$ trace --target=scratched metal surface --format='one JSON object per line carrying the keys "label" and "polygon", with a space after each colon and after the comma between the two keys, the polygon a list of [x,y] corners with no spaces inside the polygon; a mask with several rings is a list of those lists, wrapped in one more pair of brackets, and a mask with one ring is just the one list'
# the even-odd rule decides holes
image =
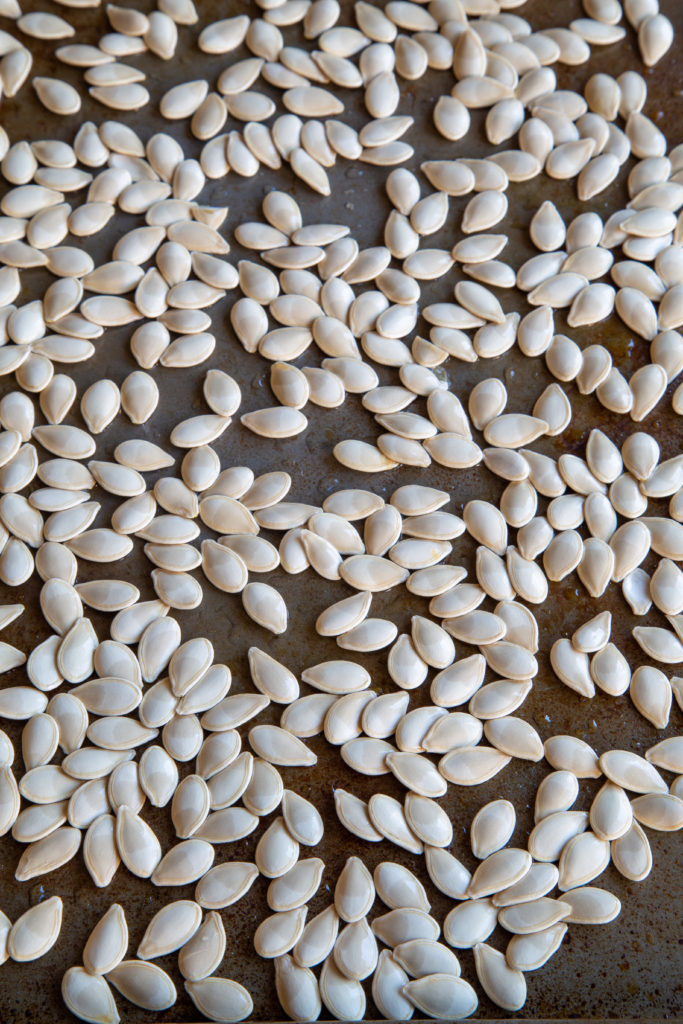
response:
{"label": "scratched metal surface", "polygon": [[[617,922],[605,928],[572,927],[559,952],[542,970],[528,975],[528,1000],[518,1019],[674,1018],[683,1011],[680,909],[680,838],[651,832],[654,872],[642,885],[629,883],[610,867],[598,881],[619,895],[624,908]],[[160,890],[120,868],[108,890],[95,889],[79,855],[61,870],[22,885],[12,878],[22,849],[7,835],[0,840],[0,906],[13,920],[44,895],[60,894],[65,901],[64,925],[57,945],[42,959],[28,966],[7,962],[0,970],[0,1021],[17,1024],[49,1019],[55,1024],[72,1020],[60,999],[60,980],[65,968],[77,963],[90,930],[114,899],[124,905],[130,927],[131,957],[152,914],[171,899],[192,897],[194,887]],[[387,497],[397,485],[418,481],[450,490],[455,513],[472,497],[499,498],[503,484],[482,467],[456,473],[435,465],[424,471],[407,467],[365,479],[342,468],[331,458],[332,445],[345,436],[373,439],[380,431],[354,395],[337,411],[308,406],[309,428],[300,438],[277,442],[257,438],[235,422],[214,445],[224,465],[248,464],[257,473],[280,467],[292,475],[291,499],[317,503],[340,486],[367,486]],[[642,752],[662,736],[634,711],[628,697],[582,699],[562,686],[550,671],[547,654],[551,643],[605,606],[613,612],[613,638],[634,666],[643,660],[629,633],[636,622],[616,586],[599,602],[590,600],[574,575],[551,587],[551,598],[538,614],[541,633],[540,672],[521,713],[543,736],[569,732],[588,740],[599,752],[620,745]],[[309,576],[289,577],[280,569],[268,579],[286,596],[291,624],[285,636],[272,638],[247,619],[239,597],[218,593],[198,574],[206,597],[198,610],[178,614],[184,638],[205,634],[215,642],[216,659],[232,666],[234,692],[250,687],[245,651],[255,643],[295,670],[340,654],[335,642],[317,636],[312,626],[319,611],[348,592],[348,587]],[[241,220],[258,218],[261,198],[275,185],[292,192],[301,203],[305,222],[320,220],[349,222],[361,247],[380,243],[388,206],[382,186],[385,170],[342,161],[331,171],[332,197],[323,201],[297,182],[289,170],[208,183],[201,200],[231,207],[224,228],[228,235]],[[316,853],[327,862],[321,888],[310,904],[310,917],[329,904],[335,879],[349,853],[360,854],[371,869],[384,858],[411,866],[426,882],[434,913],[441,922],[450,905],[428,880],[420,860],[390,844],[367,845],[343,830],[335,818],[332,791],[340,785],[367,799],[375,790],[403,796],[392,776],[373,779],[354,775],[320,736],[309,743],[320,759],[314,771],[281,770],[285,784],[315,802],[325,817],[326,834]],[[229,945],[219,973],[245,983],[254,998],[254,1019],[268,1022],[282,1017],[274,991],[272,966],[254,956],[253,929],[267,913],[266,880],[259,879],[245,899],[222,912]],[[580,86],[595,69],[617,74],[629,66],[644,72],[650,90],[646,110],[674,145],[681,139],[681,39],[653,72],[645,70],[635,54],[631,29],[625,44],[594,51],[590,66],[558,70],[559,86]],[[504,795],[516,805],[519,823],[511,842],[524,846],[532,821],[533,794],[549,765],[517,761],[490,782],[473,790],[450,788],[443,802],[455,824],[454,853],[473,868],[467,835],[473,814],[487,801]],[[130,60],[145,71],[153,101],[145,112],[120,116],[145,138],[162,129],[180,138],[189,157],[200,150],[184,123],[162,122],[156,113],[159,98],[171,84],[202,76],[212,83],[229,58],[209,58],[190,45],[196,29],[181,29],[178,56],[168,63],[143,57]],[[132,432],[168,446],[169,431],[180,418],[202,411],[201,384],[207,365],[187,370],[153,369],[163,400],[148,424],[132,431],[122,415],[99,437],[98,458],[110,458],[117,443]],[[416,119],[406,138],[416,147],[415,168],[422,154],[444,157],[486,152],[479,115],[468,138],[454,145],[437,136],[430,118],[435,98],[452,84],[448,73],[429,72],[421,83],[402,83],[401,110]],[[541,360],[526,360],[516,350],[489,364],[444,363],[451,389],[465,401],[473,383],[486,376],[502,376],[509,390],[509,410],[528,411],[551,379]],[[241,413],[271,403],[266,362],[244,352],[231,333],[227,316],[234,294],[211,310],[218,344],[211,363],[235,375],[243,389]],[[509,188],[510,207],[505,223],[511,239],[504,255],[516,267],[530,254],[525,228],[542,198],[552,198],[568,220],[587,206],[577,203],[572,187],[544,178]],[[71,138],[81,121],[114,116],[87,98],[79,115],[59,120],[45,113],[26,85],[15,100],[2,99],[0,118],[12,138]],[[581,454],[590,427],[601,426],[618,442],[641,427],[606,412],[594,399],[567,385],[575,416],[562,438],[537,441],[537,447],[556,456],[566,450]],[[107,375],[119,383],[135,367],[127,343],[133,328],[106,331],[91,362],[70,368],[81,394],[91,381]],[[627,375],[648,360],[646,346],[614,318],[589,330],[568,332],[583,344],[601,340]],[[26,612],[4,631],[3,638],[27,651],[49,633],[37,607],[38,585],[34,579],[21,590]],[[178,1003],[166,1013],[152,1014],[117,999],[121,1015],[129,1023],[192,1021],[199,1016],[184,993],[174,954],[159,961],[179,987]],[[139,585],[144,599],[153,596],[146,559],[138,542],[133,557],[107,568],[81,562],[82,579],[124,576]],[[671,413],[672,386],[642,427],[658,436],[664,459],[681,449],[680,421]],[[401,591],[374,597],[373,614],[393,619],[404,632],[413,612],[424,613],[428,603]],[[104,11],[67,9],[33,0],[22,5],[62,13],[76,26],[78,42],[95,42],[106,29]],[[532,0],[521,11],[537,29],[580,15],[579,0]],[[96,260],[107,260],[116,237],[134,224],[132,217],[116,216],[116,227],[85,241]],[[378,693],[392,689],[382,652],[367,656],[342,653],[367,665]],[[198,0],[201,24],[242,11],[244,5],[232,0]],[[216,850],[216,862],[250,858],[269,818],[250,838]],[[34,66],[35,73],[62,75],[83,88],[78,70],[56,64],[47,45]],[[453,200],[447,225],[426,244],[450,248],[459,236],[454,226],[466,200]],[[173,843],[168,810],[145,807],[143,815],[159,833],[164,851]],[[441,282],[423,282],[422,303],[449,298],[459,272],[453,269]],[[623,182],[603,192],[590,206],[605,218],[624,198]],[[473,570],[473,543],[461,536],[449,560]],[[41,271],[29,271],[23,301],[40,294],[49,281]],[[662,0],[662,8],[683,31],[681,0]],[[358,127],[366,118],[355,94],[347,104],[347,118]],[[21,774],[20,725],[3,722],[16,745],[15,771]],[[501,1012],[480,993],[479,1018],[498,1019]],[[583,782],[577,808],[588,808],[597,784]],[[472,954],[462,951],[463,975],[474,981]],[[520,293],[501,295],[506,309],[523,307]],[[411,693],[411,707],[428,702],[428,686]],[[108,618],[92,614],[100,638],[107,636]],[[667,735],[680,731],[682,713],[675,707]],[[3,678],[3,685],[24,680],[19,669]],[[261,720],[278,722],[280,710],[270,707]],[[99,495],[105,516],[115,505],[106,495]],[[301,366],[318,360],[312,349],[298,361]],[[395,381],[395,371],[380,369],[383,382]],[[297,27],[285,30],[286,42],[297,41]],[[498,930],[491,941],[504,949],[505,936]],[[377,1016],[368,987],[368,1018]],[[83,425],[76,407],[66,421]],[[653,515],[666,506],[652,501]],[[245,256],[234,246],[230,259]],[[20,599],[5,591],[2,601]]]}

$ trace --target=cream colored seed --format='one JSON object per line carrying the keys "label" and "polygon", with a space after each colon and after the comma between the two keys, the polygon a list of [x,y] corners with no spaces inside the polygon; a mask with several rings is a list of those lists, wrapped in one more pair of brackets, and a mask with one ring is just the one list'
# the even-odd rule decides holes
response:
{"label": "cream colored seed", "polygon": [[62,900],[55,896],[29,909],[14,923],[7,939],[7,951],[12,959],[21,962],[34,960],[44,955],[56,941],[60,932],[62,920]]}

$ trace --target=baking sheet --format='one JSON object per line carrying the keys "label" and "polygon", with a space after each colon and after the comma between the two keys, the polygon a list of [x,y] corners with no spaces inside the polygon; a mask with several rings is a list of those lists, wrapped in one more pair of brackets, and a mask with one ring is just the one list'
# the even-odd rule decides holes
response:
{"label": "baking sheet", "polygon": [[[627,882],[611,866],[598,881],[622,899],[623,913],[612,926],[597,928],[571,926],[560,950],[542,970],[528,975],[528,1001],[517,1018],[672,1018],[683,1010],[680,908],[680,837],[649,832],[655,862],[651,878],[640,884]],[[7,835],[0,839],[0,907],[13,920],[42,897],[59,893],[65,902],[60,940],[42,960],[25,965],[8,962],[0,968],[0,1021],[21,1024],[49,1018],[55,1024],[73,1020],[62,1003],[59,986],[65,969],[78,962],[90,929],[114,900],[124,905],[130,930],[130,957],[153,913],[172,899],[193,898],[194,887],[160,890],[120,868],[108,890],[95,889],[79,854],[61,870],[21,885],[12,878],[22,849]],[[405,467],[365,479],[341,467],[331,456],[333,444],[347,436],[371,440],[380,432],[355,395],[337,411],[308,406],[309,428],[301,437],[277,442],[256,437],[235,421],[214,445],[224,466],[245,464],[257,473],[283,468],[293,476],[289,499],[318,503],[339,487],[366,486],[387,498],[398,485],[420,481],[452,492],[448,510],[457,513],[474,496],[498,500],[504,484],[481,466],[455,473],[435,464],[426,471]],[[606,606],[613,612],[612,638],[634,667],[645,659],[629,635],[636,620],[615,586],[599,602],[590,599],[574,574],[551,588],[551,598],[538,615],[541,632],[540,669],[532,691],[519,713],[545,737],[570,731],[602,751],[619,746],[642,752],[663,736],[680,732],[681,712],[674,706],[670,728],[661,734],[635,712],[628,697],[583,700],[565,688],[550,671],[547,654],[552,642]],[[290,577],[280,569],[265,579],[281,590],[290,610],[288,633],[274,639],[247,618],[238,595],[220,594],[198,573],[205,599],[196,611],[177,614],[184,636],[209,635],[218,660],[231,665],[234,692],[251,689],[246,654],[249,645],[261,646],[298,673],[307,665],[339,656],[363,662],[371,672],[376,693],[395,689],[386,672],[386,651],[364,656],[341,651],[332,639],[319,638],[312,627],[321,609],[351,592],[346,586],[310,575]],[[361,247],[379,244],[389,206],[382,187],[387,170],[340,160],[330,173],[332,197],[321,199],[296,180],[289,169],[208,183],[201,201],[231,207],[223,229],[229,235],[242,220],[259,219],[262,197],[275,186],[291,191],[301,204],[305,221],[349,222]],[[283,782],[319,806],[327,827],[321,846],[301,854],[321,856],[327,864],[320,889],[309,905],[309,919],[330,903],[336,877],[350,853],[361,855],[370,869],[385,858],[404,863],[425,880],[435,916],[441,923],[451,904],[428,880],[421,860],[388,843],[366,844],[346,832],[336,820],[332,792],[339,785],[365,798],[379,790],[402,799],[404,790],[391,776],[374,779],[355,775],[321,736],[308,742],[320,759],[315,770],[282,769]],[[117,443],[133,434],[168,446],[168,433],[179,419],[205,410],[200,385],[210,364],[236,376],[244,394],[239,414],[272,403],[266,361],[244,352],[230,331],[228,313],[236,292],[210,310],[218,345],[209,363],[189,370],[153,369],[163,399],[149,423],[133,429],[122,414],[98,439],[98,458],[110,459]],[[636,68],[646,79],[650,93],[645,109],[674,145],[680,140],[683,6],[678,0],[660,0],[678,32],[675,44],[657,68],[647,71],[634,53],[634,33],[629,29],[625,43],[593,51],[591,63],[575,70],[556,65],[559,87],[580,87],[591,71]],[[255,957],[251,937],[265,915],[267,879],[259,878],[245,899],[221,912],[229,945],[218,974],[240,980],[252,994],[256,1021],[282,1018],[273,983],[273,966]],[[152,103],[140,113],[119,115],[146,139],[158,129],[175,134],[190,157],[201,150],[185,122],[163,122],[156,114],[159,98],[172,84],[203,76],[213,85],[221,69],[247,52],[211,58],[190,46],[196,28],[181,28],[177,57],[167,63],[143,55],[128,62],[145,70]],[[534,791],[550,766],[513,761],[498,777],[475,789],[450,788],[442,802],[454,821],[453,852],[472,868],[467,832],[474,813],[489,800],[505,796],[515,804],[518,818],[512,844],[525,845],[532,821]],[[533,446],[555,456],[566,450],[582,455],[588,430],[599,425],[618,443],[639,428],[656,434],[665,459],[681,451],[681,421],[671,413],[672,387],[641,426],[614,416],[567,384],[575,416],[561,439],[542,439]],[[33,39],[34,73],[65,77],[86,97],[80,115],[57,120],[39,106],[28,83],[14,100],[3,97],[0,118],[13,142],[23,137],[71,139],[80,122],[117,117],[88,98],[80,71],[55,62]],[[420,83],[401,82],[401,111],[416,120],[405,138],[417,148],[409,167],[418,168],[421,159],[481,155],[489,151],[481,127],[485,112],[473,112],[473,132],[455,145],[439,137],[431,123],[434,100],[453,85],[449,72],[429,72]],[[511,240],[503,255],[516,267],[531,254],[526,226],[542,199],[553,199],[567,219],[591,207],[604,218],[623,203],[625,188],[614,184],[589,204],[577,203],[574,187],[542,177],[510,188],[505,228]],[[509,391],[508,411],[528,411],[551,379],[542,361],[524,359],[516,349],[489,364],[444,363],[451,389],[465,402],[474,383],[486,376],[502,377]],[[81,395],[90,382],[107,375],[119,383],[136,367],[127,345],[134,327],[106,331],[91,362],[61,369],[74,377]],[[584,331],[564,331],[584,344],[602,341],[626,376],[647,360],[647,346],[615,318]],[[20,590],[1,594],[2,601],[23,600],[27,611],[4,631],[2,638],[27,651],[49,634],[38,608],[39,582],[34,578]],[[156,961],[173,976],[180,993],[176,1006],[156,1015],[116,1000],[126,1022],[193,1021],[199,1016],[182,989],[176,954]],[[123,576],[139,585],[144,599],[154,596],[140,542],[133,556],[108,568],[82,562],[79,580]],[[405,632],[414,613],[426,614],[427,603],[402,589],[373,597],[372,615],[390,618]],[[107,28],[104,10],[70,9],[31,0],[22,9],[46,9],[65,17],[76,27],[78,42],[95,42]],[[518,11],[539,29],[582,14],[578,0],[533,0]],[[106,230],[83,243],[98,261],[108,259],[115,239],[136,220],[119,214]],[[215,863],[250,858],[270,819],[244,841],[217,848]],[[447,225],[424,244],[450,248],[460,236],[455,228],[468,197],[452,200]],[[200,25],[244,11],[246,5],[233,1],[198,0]],[[460,272],[455,268],[440,282],[422,282],[421,304],[450,298]],[[165,851],[174,842],[168,810],[145,806],[143,816],[156,829]],[[472,579],[474,545],[466,536],[456,539],[450,562],[466,566]],[[51,278],[36,270],[28,272],[22,302],[40,294]],[[344,97],[349,122],[359,127],[367,118],[355,93]],[[21,774],[20,724],[1,723],[16,744],[15,772]],[[599,783],[582,782],[577,808],[588,808]],[[501,1014],[478,987],[481,1018],[498,1019]],[[516,291],[500,295],[506,310],[527,308]],[[476,984],[471,952],[461,951],[463,975]],[[427,685],[411,693],[411,708],[429,702]],[[101,640],[107,636],[109,617],[91,614]],[[312,347],[297,363],[317,366],[320,356]],[[266,710],[259,720],[278,723],[281,707]],[[5,675],[3,685],[23,682],[22,669]],[[98,493],[104,507],[96,526],[117,502]],[[396,382],[396,371],[379,368],[382,383]],[[664,514],[667,502],[650,502],[649,514]],[[297,44],[298,28],[285,29],[285,41]],[[506,938],[499,928],[491,940],[502,949]],[[83,425],[75,406],[65,422]],[[229,259],[254,257],[234,246]],[[367,983],[369,1017],[377,1016]],[[274,96],[277,92],[259,81],[257,88]],[[378,900],[371,916],[384,912]],[[410,409],[424,411],[421,398]],[[657,612],[646,621],[663,623]],[[458,644],[459,657],[472,652]]]}

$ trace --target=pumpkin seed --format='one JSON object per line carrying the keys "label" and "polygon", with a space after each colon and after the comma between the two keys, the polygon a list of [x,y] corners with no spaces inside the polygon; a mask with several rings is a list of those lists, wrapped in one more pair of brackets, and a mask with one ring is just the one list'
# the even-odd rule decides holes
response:
{"label": "pumpkin seed", "polygon": [[61,986],[62,997],[69,1010],[80,1019],[87,1019],[91,1016],[96,1014],[97,1018],[108,1024],[114,1024],[119,1019],[115,1001],[104,976],[92,974],[82,967],[76,966],[68,969],[63,976]]}
{"label": "pumpkin seed", "polygon": [[128,1001],[147,1009],[158,1010],[168,1008],[176,1000],[176,990],[170,978],[162,969],[151,963],[139,960],[127,960],[118,964],[108,976],[111,982]]}
{"label": "pumpkin seed", "polygon": [[155,914],[149,923],[137,950],[138,957],[143,960],[150,960],[174,951],[186,943],[197,930],[201,921],[201,909],[194,901],[182,900],[168,904]]}
{"label": "pumpkin seed", "polygon": [[161,859],[161,848],[154,832],[141,818],[124,805],[118,809],[116,821],[116,845],[120,856],[126,866],[132,873],[142,877],[150,877]]}
{"label": "pumpkin seed", "polygon": [[18,962],[32,961],[44,955],[56,942],[61,929],[63,904],[61,898],[54,896],[30,908],[15,921],[9,933],[7,941],[7,950],[11,958]]}
{"label": "pumpkin seed", "polygon": [[410,981],[403,986],[402,993],[416,1008],[434,1017],[441,1019],[461,1018],[469,1016],[474,1013],[478,1005],[478,1000],[473,988],[464,979],[447,974],[428,974],[420,979]]}
{"label": "pumpkin seed", "polygon": [[207,977],[200,980],[186,980],[185,988],[193,1002],[200,1012],[214,1020],[225,1021],[232,1021],[243,1020],[251,1014],[253,1007],[253,1003],[249,992],[238,982],[223,978]]}
{"label": "pumpkin seed", "polygon": [[508,965],[505,955],[483,942],[475,944],[474,951],[475,968],[480,982],[486,993],[493,1002],[507,1010],[513,1011],[521,1008],[526,1000],[527,989],[524,974],[520,971]]}

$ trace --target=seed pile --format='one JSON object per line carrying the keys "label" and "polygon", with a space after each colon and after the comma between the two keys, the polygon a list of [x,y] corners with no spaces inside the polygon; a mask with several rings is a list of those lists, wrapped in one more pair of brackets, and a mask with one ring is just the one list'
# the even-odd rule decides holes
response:
{"label": "seed pile", "polygon": [[[673,44],[673,27],[652,0],[584,0],[585,18],[538,32],[517,12],[520,0],[391,0],[382,8],[360,1],[343,13],[336,0],[261,2],[257,11],[206,24],[190,0],[162,0],[151,14],[107,4],[108,28],[96,46],[76,41],[68,18],[3,2],[0,72],[4,94],[14,97],[32,73],[31,38],[83,73],[84,90],[103,107],[122,112],[154,106],[134,56],[148,52],[172,66],[180,37],[197,58],[228,55],[215,83],[202,78],[163,88],[157,116],[186,125],[202,146],[197,160],[164,130],[143,138],[122,119],[74,124],[73,142],[0,137],[0,170],[7,186],[0,202],[0,580],[10,589],[41,578],[40,609],[51,634],[27,653],[0,642],[0,671],[19,680],[0,689],[0,718],[22,722],[20,764],[9,736],[0,730],[0,831],[23,845],[14,878],[39,879],[80,854],[95,885],[106,889],[123,869],[159,887],[195,886],[194,899],[172,900],[154,916],[132,960],[124,907],[112,904],[61,983],[66,1006],[83,1021],[119,1021],[115,995],[147,1010],[167,1010],[178,997],[172,978],[152,961],[176,952],[187,995],[207,1019],[234,1022],[252,1014],[252,995],[222,965],[229,941],[221,916],[265,876],[270,914],[254,929],[254,952],[272,961],[281,1009],[294,1020],[363,1018],[367,991],[387,1019],[467,1017],[478,1008],[477,988],[505,1012],[523,1007],[527,977],[558,951],[570,925],[609,924],[622,909],[616,895],[592,885],[611,863],[628,881],[643,881],[653,866],[648,831],[683,828],[683,739],[671,734],[643,751],[596,750],[578,736],[542,734],[519,714],[539,672],[539,618],[555,584],[574,574],[597,612],[548,651],[556,681],[585,698],[626,695],[649,726],[665,731],[683,704],[683,527],[683,454],[663,460],[653,432],[624,432],[666,402],[683,415],[683,253],[683,144],[673,147],[644,111],[648,87],[638,71],[592,74],[581,93],[559,88],[554,65],[577,66],[634,32],[644,65],[655,66]],[[338,463],[360,475],[435,464],[454,472],[450,489],[402,483],[386,499],[370,487],[291,495],[292,478],[281,466],[257,476],[240,462],[235,420],[287,457],[287,440],[310,430],[306,406],[339,409],[348,401],[371,423],[372,440],[348,437],[340,414],[331,448]],[[292,193],[268,190],[257,222],[200,199],[210,182],[260,175],[273,187],[286,164],[306,191],[330,196],[333,166],[358,162],[384,167],[390,206],[381,243],[362,250],[348,225],[304,218]],[[315,805],[285,784],[279,769],[314,769],[318,758],[306,741],[319,734],[359,776],[392,776],[406,791],[401,802],[378,786],[367,802],[341,787],[334,791],[336,813],[351,837],[409,851],[417,873],[387,859],[369,873],[361,845],[335,880],[315,855],[326,825]],[[535,823],[524,848],[510,846],[518,814],[504,797],[480,806],[470,825],[472,872],[450,852],[455,830],[439,798],[499,776],[513,759],[551,765],[535,796]],[[341,648],[339,659],[309,663],[299,675],[268,652],[268,637],[288,631],[288,602],[267,575],[279,570],[338,582],[345,595],[320,613],[314,628]],[[215,660],[211,637],[185,635],[181,613],[233,594],[264,636],[248,650],[250,683],[232,692],[231,668]],[[516,182],[571,181],[587,210],[570,219],[541,195],[527,230],[537,254],[520,264],[507,231]],[[518,408],[497,362],[461,402],[454,389],[459,364],[499,359],[515,347],[555,378],[530,408]],[[59,940],[63,902],[54,895],[12,922],[0,913],[0,959],[37,960]],[[203,411],[179,419],[166,438],[152,427],[161,394],[154,368],[203,368]],[[452,159],[430,159],[426,130],[413,147],[403,137],[421,126],[401,110],[402,88],[432,72],[452,72],[448,90],[433,102],[433,127],[452,148]],[[228,292],[231,335],[266,373],[262,406],[242,413],[243,382],[214,365]],[[581,457],[561,449],[572,418],[569,383],[613,415],[613,429],[589,431]],[[612,617],[598,602],[614,583],[641,624],[631,632],[648,663],[634,668],[611,637]],[[648,360],[627,377],[590,331],[615,313]],[[108,328],[129,327],[134,371],[117,380],[96,375]],[[497,502],[474,498],[455,515],[459,472],[481,464],[504,485]],[[68,118],[81,110],[81,93],[65,80],[36,76],[31,83],[46,110]],[[400,589],[415,599],[409,632],[372,613],[373,595]],[[144,814],[145,803],[168,809],[178,842],[165,851]],[[628,203],[602,220],[592,203],[617,179],[626,183]],[[385,650],[389,685],[376,690],[361,655]],[[230,860],[229,845],[254,833],[270,815],[249,861]],[[141,547],[151,565],[150,582],[130,579],[124,559]],[[466,150],[481,109],[490,156],[471,159]],[[443,922],[436,919],[420,874],[453,903]],[[367,117],[357,128],[344,119],[349,91],[361,92]],[[106,431],[123,416],[134,428],[107,459]],[[587,811],[574,810],[582,780],[603,780]],[[34,268],[54,277],[41,297],[24,302]],[[332,893],[328,907],[309,920],[306,907],[324,881]],[[93,382],[80,393],[68,367],[92,361]],[[474,974],[466,981],[455,950],[473,950]],[[98,636],[89,612],[110,614],[109,637]],[[14,602],[0,607],[0,629],[25,610]],[[230,236],[250,257],[230,262]],[[279,726],[258,716],[280,704]],[[448,229],[451,248],[429,245]],[[463,564],[474,550],[474,580]]]}

